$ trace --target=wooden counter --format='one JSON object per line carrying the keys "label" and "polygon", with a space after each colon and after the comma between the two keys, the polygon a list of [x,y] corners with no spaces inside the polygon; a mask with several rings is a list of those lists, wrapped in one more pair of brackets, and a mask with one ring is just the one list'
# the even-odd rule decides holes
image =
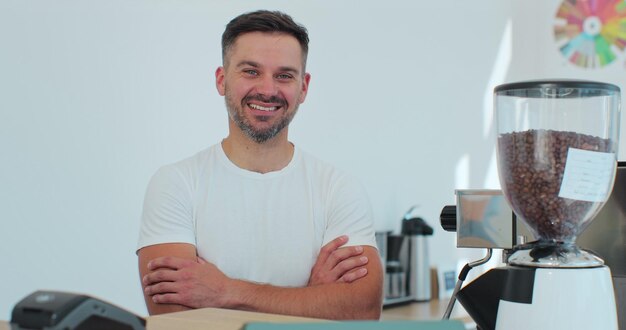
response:
{"label": "wooden counter", "polygon": [[[168,330],[172,329],[189,330],[203,329],[240,330],[244,324],[251,322],[329,322],[325,320],[309,318],[251,312],[209,308],[147,317],[147,330]],[[433,300],[429,302],[418,302],[397,306],[384,308],[381,317],[381,321],[408,320],[440,320],[448,304],[448,300]],[[460,320],[466,325],[466,329],[475,329],[475,324],[459,304],[456,303],[450,318]],[[10,330],[9,323],[0,320],[0,330]]]}
{"label": "wooden counter", "polygon": [[147,318],[147,330],[169,330],[173,329],[184,330],[203,330],[208,329],[231,330],[240,330],[246,323],[255,322],[278,322],[282,323],[293,322],[328,322],[324,320],[300,317],[233,310],[210,308],[201,309],[151,316]]}
{"label": "wooden counter", "polygon": [[[240,330],[245,323],[257,321],[264,322],[329,322],[325,320],[309,318],[280,315],[210,308],[147,317],[147,330],[192,329],[207,329],[207,320],[210,320],[211,329],[230,330]],[[440,320],[445,312],[448,302],[447,300],[433,300],[428,302],[417,302],[396,306],[384,308],[381,315],[381,321],[420,320]],[[460,320],[466,325],[466,329],[475,329],[475,324],[458,302],[452,311],[451,319]]]}

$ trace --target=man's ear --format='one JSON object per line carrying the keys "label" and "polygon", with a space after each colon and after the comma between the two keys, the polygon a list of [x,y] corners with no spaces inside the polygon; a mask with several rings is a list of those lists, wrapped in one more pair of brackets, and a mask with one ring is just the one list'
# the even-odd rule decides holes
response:
{"label": "man's ear", "polygon": [[301,93],[299,103],[303,103],[305,100],[306,96],[308,92],[308,89],[311,76],[309,73],[305,73],[304,77],[303,77]]}
{"label": "man's ear", "polygon": [[216,69],[215,75],[216,83],[216,87],[220,95],[223,96],[225,95],[225,87],[224,83],[225,75],[225,71],[224,67],[221,66]]}

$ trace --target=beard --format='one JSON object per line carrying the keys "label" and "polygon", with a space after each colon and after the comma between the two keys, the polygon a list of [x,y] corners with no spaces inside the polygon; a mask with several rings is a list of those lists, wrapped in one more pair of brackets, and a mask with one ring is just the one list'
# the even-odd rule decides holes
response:
{"label": "beard", "polygon": [[[249,101],[254,100],[271,103],[278,103],[284,109],[288,109],[288,103],[283,99],[275,96],[271,97],[265,97],[259,94],[245,96],[239,105],[234,101],[228,89],[226,89],[225,96],[226,107],[230,118],[241,129],[244,134],[257,143],[263,143],[273,138],[281,132],[284,128],[288,126],[296,114],[298,109],[298,105],[296,105],[292,112],[285,110],[284,114],[274,125],[264,128],[258,128],[253,125],[250,118],[246,118],[244,109]],[[256,121],[265,122],[270,121],[272,116],[255,116]]]}

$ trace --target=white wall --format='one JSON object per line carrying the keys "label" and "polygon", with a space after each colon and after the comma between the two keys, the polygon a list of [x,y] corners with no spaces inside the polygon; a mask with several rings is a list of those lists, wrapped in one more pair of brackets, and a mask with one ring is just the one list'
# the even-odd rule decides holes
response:
{"label": "white wall", "polygon": [[[293,141],[308,151],[356,174],[367,187],[375,211],[377,230],[398,230],[402,214],[413,204],[421,205],[415,214],[423,216],[436,230],[430,246],[432,262],[439,267],[455,267],[459,259],[476,258],[482,252],[456,250],[454,235],[440,229],[438,215],[444,205],[454,203],[454,188],[497,188],[497,175],[493,166],[494,132],[491,122],[491,90],[494,85],[538,70],[529,60],[511,55],[517,38],[527,38],[510,16],[525,1],[412,1],[408,0],[298,1],[245,1],[107,0],[0,0],[0,149],[3,155],[0,167],[0,319],[8,319],[14,303],[36,289],[70,290],[97,296],[145,316],[134,252],[144,190],[150,176],[163,164],[176,161],[214,143],[226,135],[226,115],[222,99],[214,89],[213,72],[221,62],[219,43],[225,24],[239,13],[261,8],[285,10],[309,29],[311,39],[308,69],[312,75],[309,97],[289,130]],[[540,0],[534,1],[536,8],[547,10]],[[547,57],[555,50],[542,48]]]}

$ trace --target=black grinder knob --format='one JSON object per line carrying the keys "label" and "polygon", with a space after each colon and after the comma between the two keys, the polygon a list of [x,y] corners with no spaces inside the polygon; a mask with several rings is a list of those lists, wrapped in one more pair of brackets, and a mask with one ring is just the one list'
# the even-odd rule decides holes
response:
{"label": "black grinder knob", "polygon": [[443,207],[440,216],[440,221],[442,228],[446,231],[452,232],[456,232],[457,228],[456,227],[456,217],[457,219],[456,205],[447,205]]}

